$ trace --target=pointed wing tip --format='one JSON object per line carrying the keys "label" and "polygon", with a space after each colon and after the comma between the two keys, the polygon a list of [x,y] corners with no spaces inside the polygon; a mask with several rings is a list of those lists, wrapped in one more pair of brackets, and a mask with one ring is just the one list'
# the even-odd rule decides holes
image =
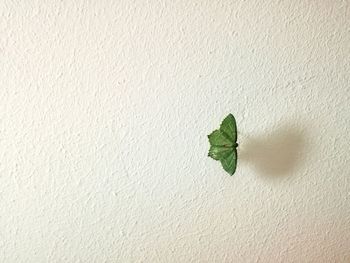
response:
{"label": "pointed wing tip", "polygon": [[228,176],[233,176],[235,174],[236,170],[236,168],[233,172],[231,171],[225,171],[230,175]]}
{"label": "pointed wing tip", "polygon": [[226,119],[227,118],[231,118],[235,119],[234,115],[231,113],[230,113],[224,118]]}

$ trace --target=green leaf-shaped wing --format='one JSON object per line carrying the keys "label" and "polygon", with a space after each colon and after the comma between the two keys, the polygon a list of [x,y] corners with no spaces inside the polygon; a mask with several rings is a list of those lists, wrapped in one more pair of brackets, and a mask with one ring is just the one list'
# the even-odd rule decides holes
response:
{"label": "green leaf-shaped wing", "polygon": [[234,144],[237,140],[237,133],[236,122],[234,116],[231,114],[229,114],[222,122],[220,126],[220,131]]}
{"label": "green leaf-shaped wing", "polygon": [[215,130],[209,135],[208,136],[210,144],[210,145],[215,146],[233,146],[234,144],[224,133],[219,130]]}
{"label": "green leaf-shaped wing", "polygon": [[233,148],[231,152],[226,156],[224,158],[220,159],[222,165],[225,171],[232,175],[234,174],[236,170],[237,160],[237,152],[236,148]]}
{"label": "green leaf-shaped wing", "polygon": [[216,160],[219,160],[225,158],[231,153],[233,149],[232,147],[227,147],[211,145],[209,151],[208,156]]}

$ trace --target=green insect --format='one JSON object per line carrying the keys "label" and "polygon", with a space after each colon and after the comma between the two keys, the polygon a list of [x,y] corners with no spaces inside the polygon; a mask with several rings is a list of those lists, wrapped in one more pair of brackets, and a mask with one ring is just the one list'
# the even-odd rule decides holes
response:
{"label": "green insect", "polygon": [[237,149],[238,145],[236,141],[237,141],[237,130],[235,118],[232,114],[229,114],[222,122],[219,129],[212,132],[208,137],[210,145],[208,156],[216,160],[220,161],[225,171],[232,175],[235,173],[237,164]]}

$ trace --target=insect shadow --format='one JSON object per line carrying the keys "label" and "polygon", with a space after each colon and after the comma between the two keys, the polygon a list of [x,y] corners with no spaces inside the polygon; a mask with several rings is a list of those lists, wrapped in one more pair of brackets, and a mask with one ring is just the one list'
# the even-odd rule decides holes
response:
{"label": "insect shadow", "polygon": [[301,130],[291,126],[285,126],[264,136],[243,138],[244,142],[242,145],[242,150],[239,154],[242,161],[246,161],[254,167],[260,175],[270,177],[284,177],[292,174],[295,169],[302,163],[305,147],[306,135],[305,130]]}

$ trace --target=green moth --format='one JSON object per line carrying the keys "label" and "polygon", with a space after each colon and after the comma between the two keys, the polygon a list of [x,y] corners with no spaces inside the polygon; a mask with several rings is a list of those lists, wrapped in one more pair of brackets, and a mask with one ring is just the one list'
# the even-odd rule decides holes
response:
{"label": "green moth", "polygon": [[236,141],[237,141],[237,134],[236,121],[233,115],[229,114],[222,122],[219,129],[212,132],[208,137],[210,145],[208,156],[214,159],[220,161],[225,171],[232,175],[236,172],[237,158],[237,149],[238,145]]}

